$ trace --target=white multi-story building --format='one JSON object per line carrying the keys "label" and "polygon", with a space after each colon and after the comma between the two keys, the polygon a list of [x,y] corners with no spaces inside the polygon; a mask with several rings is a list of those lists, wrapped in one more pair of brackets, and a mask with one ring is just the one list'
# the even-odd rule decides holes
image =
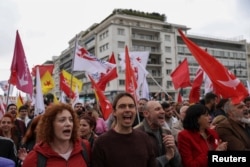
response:
{"label": "white multi-story building", "polygon": [[[190,70],[190,78],[192,80],[198,67],[197,63],[179,36],[177,29],[181,29],[187,33],[189,29],[187,26],[183,25],[168,23],[165,16],[157,13],[147,13],[130,10],[115,9],[113,13],[106,18],[99,24],[94,24],[88,29],[83,31],[78,34],[79,44],[95,55],[100,59],[107,60],[110,55],[114,52],[118,68],[118,73],[119,77],[108,84],[104,93],[112,100],[116,93],[125,90],[125,76],[119,67],[119,53],[124,52],[126,46],[128,46],[129,51],[149,51],[150,53],[149,59],[146,68],[150,74],[147,78],[151,96],[155,96],[159,99],[166,97],[164,91],[174,98],[177,96],[177,90],[174,89],[171,79],[170,74],[178,65],[180,61],[181,61],[187,56]],[[248,77],[247,48],[246,41],[237,41],[190,35],[186,34],[189,38],[202,48],[206,48],[208,52],[212,54],[237,75],[243,82],[245,84]],[[64,69],[71,73],[72,67],[72,59],[74,54],[75,38],[74,36],[69,42],[69,47],[64,50],[55,61],[55,71],[54,75],[56,84],[57,85],[53,92],[59,97],[60,95],[59,84],[59,77],[58,77],[60,70]],[[73,74],[84,82],[83,90],[80,92],[80,96],[84,97],[85,99],[94,97],[90,82],[88,81],[83,72],[74,72]],[[182,92],[184,97],[187,99],[190,88],[184,88]]]}

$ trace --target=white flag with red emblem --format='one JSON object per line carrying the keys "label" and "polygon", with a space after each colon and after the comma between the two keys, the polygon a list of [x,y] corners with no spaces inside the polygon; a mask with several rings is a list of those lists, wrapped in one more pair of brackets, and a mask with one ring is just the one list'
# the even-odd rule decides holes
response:
{"label": "white flag with red emblem", "polygon": [[73,71],[85,71],[89,73],[107,73],[108,70],[112,69],[117,65],[99,59],[94,55],[90,53],[85,49],[77,44],[76,47],[75,55],[73,65]]}

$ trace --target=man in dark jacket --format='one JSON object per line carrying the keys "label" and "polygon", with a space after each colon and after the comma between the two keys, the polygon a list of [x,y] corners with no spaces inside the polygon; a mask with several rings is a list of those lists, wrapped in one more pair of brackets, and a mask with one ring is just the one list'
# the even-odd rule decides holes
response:
{"label": "man in dark jacket", "polygon": [[158,167],[180,167],[182,166],[181,162],[181,158],[178,150],[175,144],[175,141],[173,136],[170,131],[170,130],[166,129],[162,129],[162,125],[164,125],[165,121],[165,113],[161,105],[158,101],[148,101],[144,109],[144,119],[141,124],[134,128],[143,131],[148,134],[150,138],[154,148],[154,153],[156,154]]}

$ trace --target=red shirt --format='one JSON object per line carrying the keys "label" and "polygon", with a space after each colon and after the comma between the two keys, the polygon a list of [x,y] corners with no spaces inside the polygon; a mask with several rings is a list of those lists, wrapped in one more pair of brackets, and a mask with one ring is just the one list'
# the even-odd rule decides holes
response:
{"label": "red shirt", "polygon": [[[27,156],[24,161],[22,167],[32,167],[37,166],[37,152],[39,152],[44,155],[47,159],[46,167],[77,167],[75,166],[87,167],[87,166],[84,159],[82,155],[82,147],[81,142],[83,142],[82,140],[77,140],[74,144],[74,146],[70,156],[68,160],[66,160],[53,150],[52,149],[48,144],[44,143],[38,143],[33,149]],[[88,151],[86,152],[90,153],[90,146],[88,142],[88,145],[86,145]],[[87,144],[86,143],[86,142],[83,143]]]}
{"label": "red shirt", "polygon": [[178,148],[182,158],[183,167],[207,167],[208,165],[208,151],[211,150],[215,150],[218,145],[219,139],[218,135],[216,131],[212,129],[207,129],[206,132],[207,136],[207,140],[203,138],[199,132],[197,131],[184,130],[179,133],[178,136]]}

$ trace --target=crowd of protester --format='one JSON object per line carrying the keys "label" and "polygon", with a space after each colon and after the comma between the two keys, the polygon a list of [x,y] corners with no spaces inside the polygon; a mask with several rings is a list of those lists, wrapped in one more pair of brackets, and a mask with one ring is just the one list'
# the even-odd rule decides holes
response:
{"label": "crowd of protester", "polygon": [[172,101],[158,101],[154,99],[149,99],[143,98],[136,101],[132,95],[125,92],[116,95],[112,103],[113,111],[107,120],[104,120],[99,106],[95,104],[83,104],[79,101],[73,105],[64,103],[55,103],[51,100],[46,101],[46,110],[42,115],[34,116],[34,108],[28,100],[23,106],[17,108],[16,104],[8,104],[6,112],[0,120],[0,166],[17,167],[32,167],[37,166],[42,167],[59,166],[104,167],[176,167],[208,167],[208,151],[250,151],[250,97],[246,97],[242,102],[235,104],[229,99],[222,99],[213,93],[207,93],[199,103],[193,104],[189,104],[187,100],[180,103]]}

